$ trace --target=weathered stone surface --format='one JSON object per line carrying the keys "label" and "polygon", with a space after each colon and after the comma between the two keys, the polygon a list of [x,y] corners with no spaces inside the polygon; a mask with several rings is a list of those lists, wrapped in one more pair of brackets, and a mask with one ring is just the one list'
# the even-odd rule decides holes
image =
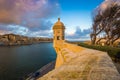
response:
{"label": "weathered stone surface", "polygon": [[[118,72],[111,59],[107,54],[106,52],[103,52],[95,50],[85,48],[76,46],[76,45],[66,43],[64,46],[62,46],[60,50],[57,50],[57,59],[56,63],[57,67],[56,69],[50,72],[44,76],[38,79],[39,80],[120,80],[120,74]],[[58,63],[62,63],[60,64],[58,65]]]}

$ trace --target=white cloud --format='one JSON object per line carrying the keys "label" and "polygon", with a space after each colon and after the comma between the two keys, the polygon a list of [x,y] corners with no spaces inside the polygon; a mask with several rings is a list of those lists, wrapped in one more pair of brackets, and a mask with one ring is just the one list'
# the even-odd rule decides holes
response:
{"label": "white cloud", "polygon": [[60,14],[59,8],[59,4],[57,0],[54,0],[53,2],[49,0],[0,0],[0,33],[2,34],[6,34],[8,32],[22,35],[33,36],[51,36],[51,35],[50,31],[53,23],[48,19],[55,17]]}
{"label": "white cloud", "polygon": [[28,28],[18,25],[9,25],[7,26],[9,30],[13,33],[22,35],[26,35],[28,32],[29,31]]}
{"label": "white cloud", "polygon": [[89,29],[85,29],[81,30],[80,27],[76,27],[76,28],[75,32],[70,33],[66,33],[66,38],[67,40],[78,41],[89,40],[90,39],[90,35],[89,34],[91,33],[91,29],[87,28]]}

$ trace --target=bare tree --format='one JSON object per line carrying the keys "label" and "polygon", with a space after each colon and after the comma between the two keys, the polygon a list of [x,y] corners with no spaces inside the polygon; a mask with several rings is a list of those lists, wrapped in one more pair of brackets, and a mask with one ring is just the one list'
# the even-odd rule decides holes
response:
{"label": "bare tree", "polygon": [[[106,40],[105,44],[108,45],[113,45],[113,44],[116,40],[120,38],[120,6],[114,3],[110,6],[112,7],[109,7],[104,11],[101,13],[101,12],[99,9],[96,16],[95,14],[95,17],[93,19],[93,28],[92,26],[93,31],[90,36],[91,38],[92,45],[93,44],[98,44],[102,39],[106,39]],[[105,33],[105,35],[97,40],[98,39],[96,39],[99,34],[102,34],[100,33]]]}

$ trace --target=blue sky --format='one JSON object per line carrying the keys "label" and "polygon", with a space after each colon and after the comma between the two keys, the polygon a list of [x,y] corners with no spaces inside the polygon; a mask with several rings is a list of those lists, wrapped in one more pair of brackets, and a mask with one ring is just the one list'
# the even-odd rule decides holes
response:
{"label": "blue sky", "polygon": [[[82,0],[60,0],[59,3],[60,8],[61,12],[60,10],[60,15],[57,17],[60,17],[62,22],[65,24],[66,28],[66,35],[69,34],[67,35],[71,35],[75,33],[77,27],[78,29],[78,26],[81,30],[88,29],[90,29],[92,26],[92,13],[96,7],[100,5],[104,0],[86,0],[88,1]],[[55,22],[56,18],[55,20],[52,22]]]}
{"label": "blue sky", "polygon": [[52,27],[57,20],[58,17],[60,17],[62,22],[63,22],[66,27],[66,39],[73,40],[89,39],[89,33],[91,32],[92,22],[92,13],[96,8],[96,7],[101,5],[102,2],[103,6],[103,7],[100,8],[104,8],[108,5],[105,5],[109,3],[114,0],[0,0],[0,34],[4,34],[11,33],[23,35],[27,36],[38,37],[52,37]]}

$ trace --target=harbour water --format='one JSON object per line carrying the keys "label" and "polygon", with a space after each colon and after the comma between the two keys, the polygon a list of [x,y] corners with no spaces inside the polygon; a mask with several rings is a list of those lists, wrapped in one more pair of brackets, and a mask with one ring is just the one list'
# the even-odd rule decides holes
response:
{"label": "harbour water", "polygon": [[24,78],[22,77],[24,77],[31,73],[36,71],[42,67],[50,62],[55,60],[56,58],[56,54],[54,49],[52,43],[41,43],[39,44],[28,45],[20,46],[4,47],[0,47],[0,80],[20,80]]}

